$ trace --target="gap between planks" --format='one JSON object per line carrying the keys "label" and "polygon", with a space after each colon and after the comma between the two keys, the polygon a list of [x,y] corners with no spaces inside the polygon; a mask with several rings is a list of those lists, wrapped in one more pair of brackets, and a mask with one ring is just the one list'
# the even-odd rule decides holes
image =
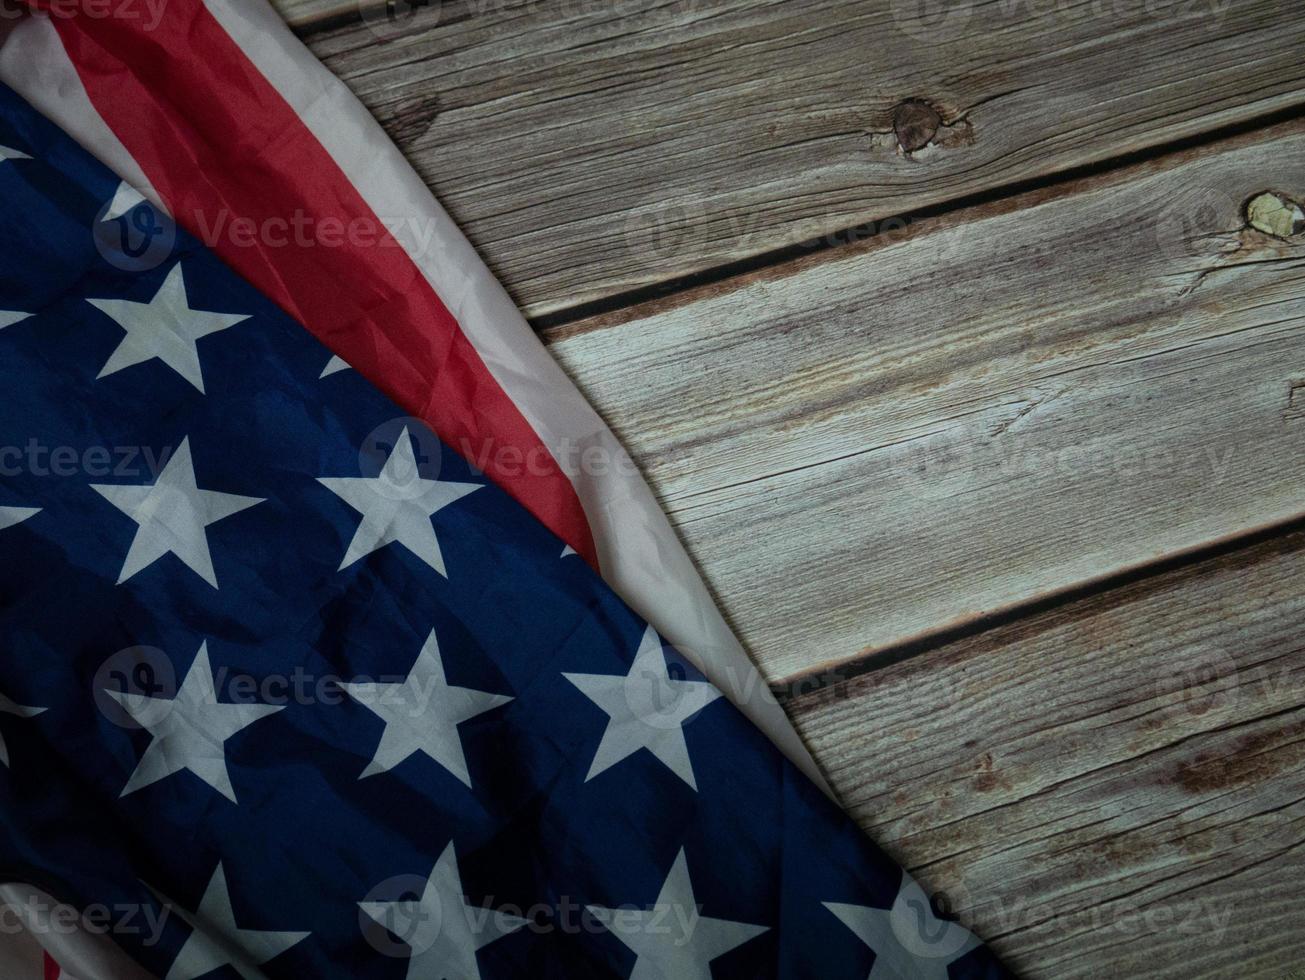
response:
{"label": "gap between planks", "polygon": [[757,255],[751,258],[582,305],[570,306],[529,320],[547,343],[590,329],[601,329],[644,318],[657,311],[700,300],[709,294],[733,290],[753,279],[797,271],[805,263],[819,263],[853,249],[864,250],[900,242],[912,236],[1027,207],[1111,181],[1120,173],[1154,172],[1200,156],[1207,151],[1221,152],[1234,145],[1253,143],[1277,127],[1305,120],[1305,104],[1257,117],[1164,144],[950,200],[895,219],[838,230],[830,235]]}
{"label": "gap between planks", "polygon": [[1297,897],[1305,883],[1305,593],[1301,585],[1305,531],[1296,530],[950,643],[921,657],[794,699],[787,707],[817,756],[830,761],[830,780],[861,825],[997,949],[1020,974],[1038,978],[1241,976],[1280,980],[1305,956],[1305,922]]}
{"label": "gap between planks", "polygon": [[[1298,121],[976,209],[962,221],[925,223],[895,241],[873,241],[551,333],[554,351],[639,459],[767,678],[776,684],[974,621],[1305,514],[1305,433],[1291,414],[1293,382],[1305,374],[1298,321],[1305,317],[1305,250],[1301,242],[1269,240],[1244,228],[1244,202],[1267,187],[1305,196],[1305,127]],[[1176,467],[1131,478],[1042,470],[1012,475],[997,467],[1001,452],[1047,453],[1072,450],[1079,442],[1120,455],[1131,450],[1179,454],[1179,464],[1216,450],[1238,468],[1214,474]],[[953,473],[946,464],[949,449],[971,454],[973,465]]]}
{"label": "gap between planks", "polygon": [[[603,4],[471,1],[430,5],[392,28],[367,18],[307,35],[309,44],[383,122],[529,315],[538,320],[699,276],[855,228],[1091,165],[1303,105],[1305,67],[1298,56],[1305,25],[1272,0],[1248,0],[1209,11],[1196,5],[1119,4],[1106,15],[1099,5],[961,4],[969,17],[922,31],[911,19],[911,3],[819,0],[801,4],[722,0],[625,5],[615,14]],[[902,108],[920,101],[938,115],[938,129],[926,144],[908,154],[899,141],[923,138],[896,132]],[[281,4],[292,20],[328,6]]]}
{"label": "gap between planks", "polygon": [[1026,618],[1042,615],[1093,597],[1107,598],[1110,594],[1153,579],[1165,578],[1180,570],[1278,541],[1293,539],[1305,530],[1304,515],[1269,527],[1253,530],[1167,556],[1154,562],[1119,571],[1103,578],[1082,583],[949,629],[942,629],[894,646],[868,653],[827,670],[818,670],[785,679],[771,691],[784,704],[878,670],[882,670],[965,640],[972,640]]}
{"label": "gap between planks", "polygon": [[657,315],[731,293],[757,283],[776,282],[830,262],[897,246],[923,236],[961,233],[967,225],[1078,195],[1122,185],[1237,149],[1253,147],[1273,139],[1303,130],[1305,110],[1303,106],[1252,119],[1178,141],[1019,184],[1008,185],[904,216],[890,227],[868,225],[841,231],[834,242],[814,242],[708,273],[706,280],[688,279],[671,281],[657,288],[657,295],[629,294],[620,304],[586,313],[579,307],[568,308],[555,316],[532,319],[546,345],[558,343],[583,333],[653,320]]}

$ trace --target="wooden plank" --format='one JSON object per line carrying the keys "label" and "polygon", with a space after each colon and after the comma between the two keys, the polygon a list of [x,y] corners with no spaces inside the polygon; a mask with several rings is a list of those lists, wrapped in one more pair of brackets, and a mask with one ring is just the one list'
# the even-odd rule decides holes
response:
{"label": "wooden plank", "polygon": [[1305,532],[1299,532],[1014,623],[795,700],[789,710],[847,806],[873,837],[949,900],[1023,977],[1284,978],[1305,960],[1305,628]]}
{"label": "wooden plank", "polygon": [[[543,315],[1007,185],[1038,178],[1305,104],[1305,20],[1280,0],[1101,0],[1071,4],[1048,0],[889,0],[631,0],[617,4],[596,0],[439,0],[389,25],[382,4],[339,7],[337,0],[282,0],[315,51],[382,121],[531,316]],[[345,9],[356,13],[344,27],[314,31]]]}
{"label": "wooden plank", "polygon": [[[272,0],[272,5],[291,26],[302,33],[309,33],[328,23],[332,24],[353,20],[360,13],[361,4],[347,0]],[[387,14],[383,12],[379,15],[384,18],[394,18],[394,14]]]}
{"label": "wooden plank", "polygon": [[917,638],[1305,512],[1305,238],[1280,239],[1244,227],[1242,203],[1266,187],[1305,199],[1305,126],[1296,125],[975,211],[957,223],[918,227],[901,237],[833,251],[644,309],[574,325],[553,335],[553,350],[640,461],[731,619],[769,679],[776,681]]}

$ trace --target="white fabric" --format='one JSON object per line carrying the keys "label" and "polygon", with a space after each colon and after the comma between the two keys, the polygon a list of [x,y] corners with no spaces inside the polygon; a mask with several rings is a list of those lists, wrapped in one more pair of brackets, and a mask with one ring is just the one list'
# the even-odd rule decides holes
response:
{"label": "white fabric", "polygon": [[41,980],[44,976],[42,948],[61,966],[61,980],[154,980],[153,976],[133,962],[109,937],[113,929],[132,930],[156,943],[167,913],[156,906],[104,906],[96,923],[83,919],[76,909],[59,902],[43,891],[23,883],[0,884],[0,914],[4,918],[0,931],[0,975],[6,980]]}
{"label": "white fabric", "polygon": [[64,49],[54,26],[45,14],[33,14],[23,18],[3,40],[0,50],[0,79],[80,144],[101,162],[163,211],[168,213],[138,164],[95,110],[75,69]]}

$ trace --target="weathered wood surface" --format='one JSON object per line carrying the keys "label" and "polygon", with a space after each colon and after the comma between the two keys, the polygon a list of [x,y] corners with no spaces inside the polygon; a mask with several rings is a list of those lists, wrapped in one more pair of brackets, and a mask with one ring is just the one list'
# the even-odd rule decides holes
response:
{"label": "weathered wood surface", "polygon": [[279,6],[326,64],[349,84],[389,130],[530,316],[547,314],[1021,181],[1044,177],[1305,103],[1305,18],[1283,0],[998,0],[790,0],[471,0],[433,3],[389,25],[382,4],[313,0],[281,0]]}
{"label": "weathered wood surface", "polygon": [[1019,973],[1030,978],[1249,977],[1282,980],[1305,963],[1305,566],[1305,531],[1064,606],[794,700],[788,706],[842,798],[869,833],[932,888],[941,891]]}
{"label": "weathered wood surface", "polygon": [[[857,819],[1027,977],[1285,977],[1305,960],[1305,531],[1111,589],[881,667],[874,655],[1204,546],[1305,515],[1305,236],[1248,229],[1245,204],[1266,189],[1305,201],[1305,126],[1293,124],[951,214],[688,293],[550,331],[552,348],[639,458],[733,621],[773,682],[851,678],[789,702],[799,726]],[[1305,22],[1276,0],[941,3],[942,20],[921,25],[916,0],[517,2],[438,3],[396,30],[338,0],[288,0],[280,5],[313,47],[381,119],[531,315],[545,315],[848,229],[1138,151],[1305,102]]]}
{"label": "weathered wood surface", "polygon": [[1267,187],[1305,199],[1305,126],[1298,124],[978,210],[946,223],[816,256],[656,305],[575,324],[554,333],[553,350],[640,461],[740,635],[773,682],[839,663],[1305,513],[1305,237],[1277,239],[1244,226],[1243,202]]}

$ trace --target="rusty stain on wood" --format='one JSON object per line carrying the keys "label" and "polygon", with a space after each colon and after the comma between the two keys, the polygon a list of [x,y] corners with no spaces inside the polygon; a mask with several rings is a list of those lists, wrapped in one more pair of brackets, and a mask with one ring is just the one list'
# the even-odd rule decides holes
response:
{"label": "rusty stain on wood", "polygon": [[1298,721],[1239,738],[1230,745],[1202,752],[1178,766],[1173,780],[1187,792],[1198,794],[1230,789],[1247,784],[1259,783],[1276,777],[1286,771],[1298,770],[1305,759],[1305,722]]}

